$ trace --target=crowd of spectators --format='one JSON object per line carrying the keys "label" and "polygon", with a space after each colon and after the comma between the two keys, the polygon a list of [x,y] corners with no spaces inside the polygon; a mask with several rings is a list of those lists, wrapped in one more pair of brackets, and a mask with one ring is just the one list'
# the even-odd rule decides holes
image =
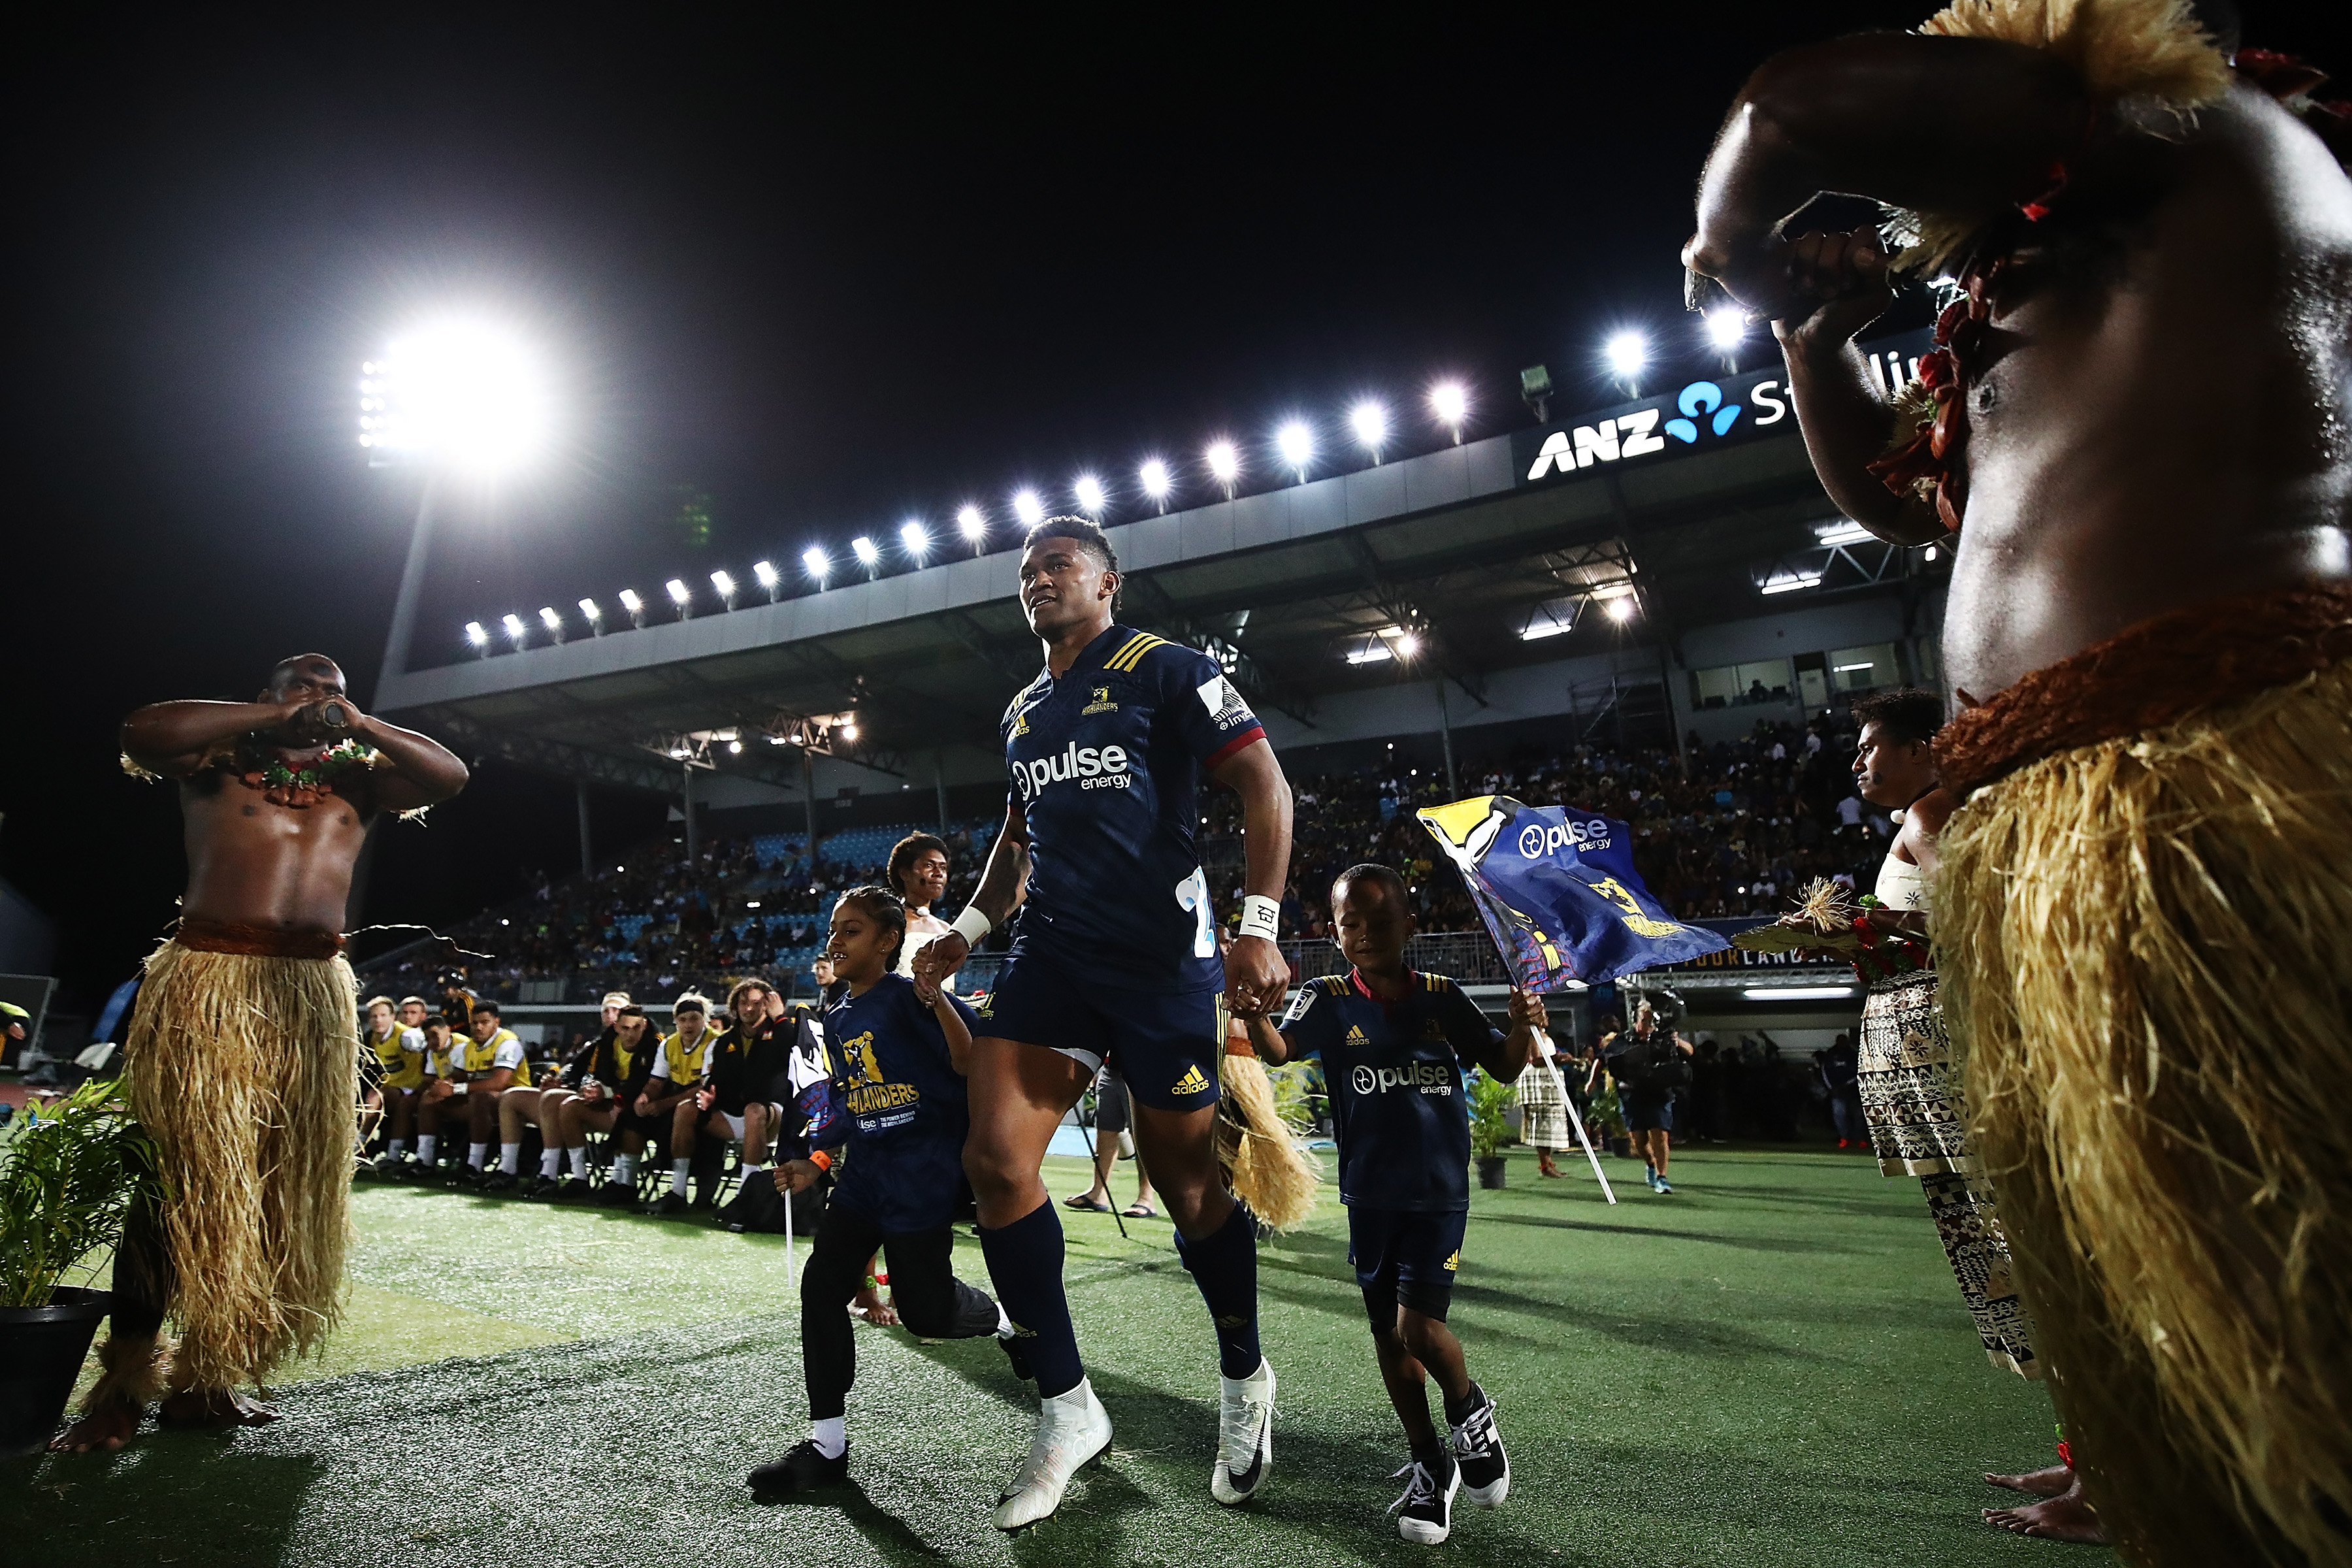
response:
{"label": "crowd of spectators", "polygon": [[[521,989],[555,982],[583,993],[614,986],[666,995],[686,983],[757,974],[793,995],[809,991],[804,971],[821,949],[832,899],[844,888],[880,879],[890,842],[913,826],[861,828],[823,837],[814,868],[800,834],[711,839],[690,857],[678,842],[646,845],[611,868],[558,880],[537,877],[533,893],[446,932],[466,957],[470,984],[509,999],[559,1000]],[[1458,773],[1462,794],[1506,794],[1531,805],[1572,805],[1630,822],[1636,867],[1652,893],[1684,920],[1777,915],[1816,877],[1870,885],[1890,829],[1852,791],[1852,736],[1825,718],[1809,727],[1761,725],[1745,741],[1705,745],[1691,736],[1683,752],[1578,745],[1552,752],[1531,745],[1469,762]],[[1391,765],[1292,775],[1297,805],[1291,884],[1285,900],[1285,935],[1312,942],[1328,934],[1327,889],[1346,866],[1370,859],[1404,871],[1423,931],[1476,931],[1480,924],[1458,878],[1444,868],[1413,811],[1450,797],[1442,771]],[[1240,904],[1243,846],[1238,797],[1213,789],[1203,793],[1200,846],[1221,920],[1231,921]],[[997,824],[981,821],[950,828],[950,883],[935,913],[950,917],[971,895]],[[372,986],[412,991],[452,961],[446,949],[431,946],[368,968]]]}

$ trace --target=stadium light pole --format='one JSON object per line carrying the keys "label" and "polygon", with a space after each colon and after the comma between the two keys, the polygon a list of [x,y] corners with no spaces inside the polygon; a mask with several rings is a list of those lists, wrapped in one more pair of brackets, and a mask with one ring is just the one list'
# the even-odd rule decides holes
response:
{"label": "stadium light pole", "polygon": [[519,466],[544,447],[552,420],[550,399],[538,356],[515,334],[484,321],[455,317],[425,324],[390,342],[380,358],[362,363],[358,439],[373,467],[415,466],[424,468],[424,483],[372,704],[381,702],[386,684],[404,673],[422,597],[429,550],[446,483],[454,474],[492,479]]}

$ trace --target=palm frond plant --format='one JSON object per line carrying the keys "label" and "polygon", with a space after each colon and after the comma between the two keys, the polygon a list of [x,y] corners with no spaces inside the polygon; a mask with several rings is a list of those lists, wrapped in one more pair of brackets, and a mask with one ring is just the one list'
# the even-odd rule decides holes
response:
{"label": "palm frond plant", "polygon": [[1492,1078],[1481,1068],[1471,1073],[1468,1089],[1471,1149],[1475,1161],[1496,1158],[1511,1130],[1506,1112],[1516,1100],[1515,1086]]}
{"label": "palm frond plant", "polygon": [[0,1145],[0,1307],[44,1308],[70,1273],[92,1279],[121,1240],[129,1206],[140,1181],[154,1168],[154,1147],[122,1103],[121,1079],[86,1081],[73,1095],[34,1115],[28,1110]]}

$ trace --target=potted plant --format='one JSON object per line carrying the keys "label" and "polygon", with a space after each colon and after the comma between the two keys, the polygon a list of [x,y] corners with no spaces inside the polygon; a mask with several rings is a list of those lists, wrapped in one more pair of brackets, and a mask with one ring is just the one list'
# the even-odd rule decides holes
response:
{"label": "potted plant", "polygon": [[1500,1189],[1505,1186],[1505,1162],[1499,1149],[1511,1130],[1505,1111],[1516,1101],[1515,1088],[1495,1079],[1482,1069],[1473,1069],[1468,1087],[1471,1150],[1481,1188]]}
{"label": "potted plant", "polygon": [[1608,1079],[1591,1098],[1591,1112],[1612,1153],[1620,1157],[1631,1157],[1631,1135],[1624,1121],[1617,1084],[1613,1079]]}
{"label": "potted plant", "polygon": [[91,1279],[120,1241],[130,1202],[141,1178],[152,1168],[152,1146],[120,1100],[121,1079],[88,1081],[69,1098],[20,1119],[0,1147],[0,1454],[26,1455],[43,1447],[56,1430],[98,1325],[110,1308],[110,1293],[63,1282],[70,1275]]}

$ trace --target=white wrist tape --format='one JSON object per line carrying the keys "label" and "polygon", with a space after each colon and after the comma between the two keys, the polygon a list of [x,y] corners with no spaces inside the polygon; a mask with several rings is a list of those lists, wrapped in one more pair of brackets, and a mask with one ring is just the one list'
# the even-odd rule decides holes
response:
{"label": "white wrist tape", "polygon": [[951,924],[951,930],[964,938],[969,948],[976,949],[981,940],[994,929],[994,924],[985,913],[973,905],[967,905]]}
{"label": "white wrist tape", "polygon": [[1238,924],[1238,935],[1261,937],[1271,942],[1278,940],[1279,921],[1279,902],[1274,899],[1260,895],[1248,895],[1244,899]]}

